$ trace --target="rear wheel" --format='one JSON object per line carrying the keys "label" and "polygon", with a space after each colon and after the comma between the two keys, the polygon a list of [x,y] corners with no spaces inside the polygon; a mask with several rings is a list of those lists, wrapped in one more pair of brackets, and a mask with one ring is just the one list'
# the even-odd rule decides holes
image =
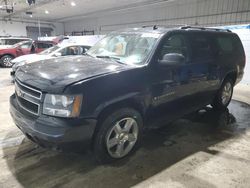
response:
{"label": "rear wheel", "polygon": [[13,56],[9,55],[5,55],[1,57],[0,60],[0,64],[3,68],[4,67],[8,68],[13,66],[13,62],[12,64],[11,61],[13,58]]}
{"label": "rear wheel", "polygon": [[136,110],[129,108],[122,108],[108,115],[100,125],[100,128],[96,135],[95,139],[94,148],[95,155],[98,161],[102,163],[106,163],[126,157],[130,155],[136,149],[139,144],[141,138],[142,130],[142,119],[140,114]]}
{"label": "rear wheel", "polygon": [[225,109],[229,104],[231,100],[233,92],[233,82],[232,80],[228,78],[229,79],[225,79],[214,101],[213,106],[214,107],[218,109]]}

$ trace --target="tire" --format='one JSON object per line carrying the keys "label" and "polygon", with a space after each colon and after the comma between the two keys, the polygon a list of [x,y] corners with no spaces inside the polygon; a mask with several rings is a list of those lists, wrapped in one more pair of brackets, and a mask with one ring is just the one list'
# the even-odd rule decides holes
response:
{"label": "tire", "polygon": [[108,163],[127,157],[131,154],[137,149],[140,144],[142,133],[143,121],[140,113],[135,110],[131,108],[121,108],[109,114],[101,121],[99,125],[99,129],[95,135],[94,144],[94,153],[97,161],[103,164]]}
{"label": "tire", "polygon": [[11,62],[12,59],[14,59],[14,57],[10,55],[5,55],[1,57],[0,60],[0,64],[2,67],[9,68],[13,66],[13,64]]}
{"label": "tire", "polygon": [[233,94],[233,89],[234,85],[232,79],[228,78],[226,78],[222,84],[220,89],[217,94],[212,105],[215,109],[222,110],[226,109],[230,102]]}

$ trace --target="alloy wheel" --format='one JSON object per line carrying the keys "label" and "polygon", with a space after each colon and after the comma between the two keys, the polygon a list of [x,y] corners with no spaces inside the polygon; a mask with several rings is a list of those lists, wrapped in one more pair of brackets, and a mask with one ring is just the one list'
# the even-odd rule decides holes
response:
{"label": "alloy wheel", "polygon": [[133,148],[137,140],[139,131],[138,125],[135,119],[131,117],[127,117],[120,120],[116,122],[114,126],[108,132],[106,139],[106,145],[108,152],[112,158],[121,158],[127,155]]}
{"label": "alloy wheel", "polygon": [[8,57],[4,57],[3,61],[3,65],[6,67],[11,67],[12,65],[11,60],[13,59],[11,57],[7,56]]}
{"label": "alloy wheel", "polygon": [[225,105],[230,101],[232,93],[232,86],[230,82],[227,82],[224,86],[222,92],[221,98],[223,106],[224,105]]}

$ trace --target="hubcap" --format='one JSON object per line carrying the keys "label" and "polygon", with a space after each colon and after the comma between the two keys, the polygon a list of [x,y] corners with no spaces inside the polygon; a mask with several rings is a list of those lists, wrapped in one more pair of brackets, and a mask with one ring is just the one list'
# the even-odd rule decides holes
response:
{"label": "hubcap", "polygon": [[232,93],[232,87],[231,83],[227,82],[229,83],[226,83],[222,91],[222,96],[221,97],[223,106],[224,105],[225,105],[230,101]]}
{"label": "hubcap", "polygon": [[109,154],[114,158],[120,158],[125,156],[131,151],[135,144],[137,140],[139,129],[138,130],[138,125],[135,119],[128,117],[129,118],[124,118],[115,123],[115,124],[110,130],[107,135],[106,142],[106,146]]}
{"label": "hubcap", "polygon": [[5,57],[3,60],[3,62],[4,66],[8,67],[12,66],[11,60],[13,59],[10,57]]}

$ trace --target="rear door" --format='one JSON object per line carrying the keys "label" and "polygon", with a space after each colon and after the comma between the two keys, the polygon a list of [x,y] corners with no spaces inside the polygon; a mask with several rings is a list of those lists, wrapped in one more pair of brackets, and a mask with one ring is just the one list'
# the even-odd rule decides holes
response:
{"label": "rear door", "polygon": [[219,77],[221,81],[223,80],[227,73],[237,70],[239,74],[243,74],[243,69],[245,65],[245,58],[244,51],[239,41],[235,35],[230,33],[222,33],[218,34],[217,34],[215,38],[215,42],[217,46],[217,65],[219,65],[220,66],[218,71]]}
{"label": "rear door", "polygon": [[216,86],[218,83],[218,72],[219,66],[216,61],[213,40],[213,35],[208,32],[192,32],[187,35],[189,35],[189,39],[191,46],[191,56],[187,66],[187,74],[189,82],[189,89],[192,90],[192,94],[194,101],[195,105],[200,106],[204,105],[211,102]]}
{"label": "rear door", "polygon": [[37,42],[36,46],[35,53],[39,53],[46,49],[47,49],[53,46],[51,43],[39,42]]}

